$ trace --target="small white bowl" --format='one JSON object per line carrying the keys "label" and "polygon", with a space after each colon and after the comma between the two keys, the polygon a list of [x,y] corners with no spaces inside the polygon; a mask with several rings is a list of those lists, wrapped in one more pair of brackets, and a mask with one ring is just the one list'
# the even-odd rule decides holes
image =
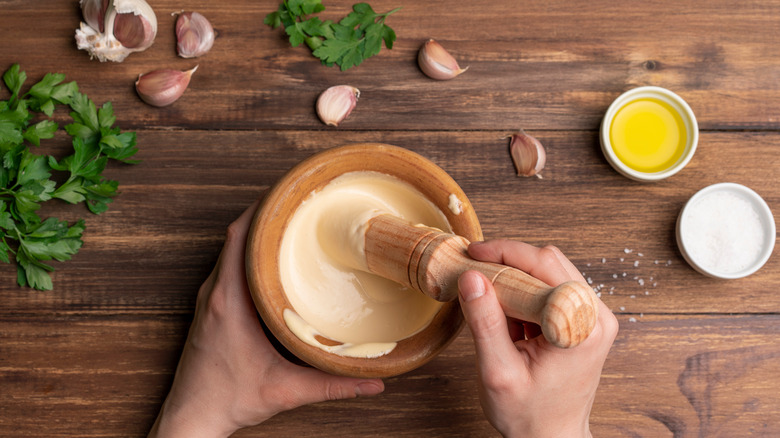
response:
{"label": "small white bowl", "polygon": [[754,273],[764,265],[772,253],[776,238],[776,227],[772,213],[767,204],[757,193],[745,186],[733,183],[718,183],[704,188],[692,196],[682,209],[678,217],[676,229],[677,244],[684,258],[695,270],[712,277],[724,279],[733,279],[745,277]]}
{"label": "small white bowl", "polygon": [[[699,134],[698,125],[694,113],[686,102],[679,96],[671,91],[664,88],[652,86],[643,86],[628,91],[620,95],[609,107],[602,121],[600,129],[600,137],[601,149],[610,165],[621,174],[633,180],[648,182],[660,180],[673,175],[686,166],[693,156],[697,147]],[[682,117],[687,133],[687,142],[682,155],[675,163],[666,169],[656,172],[642,172],[629,167],[619,159],[612,147],[610,139],[610,128],[617,113],[626,103],[643,98],[654,98],[669,104]]]}

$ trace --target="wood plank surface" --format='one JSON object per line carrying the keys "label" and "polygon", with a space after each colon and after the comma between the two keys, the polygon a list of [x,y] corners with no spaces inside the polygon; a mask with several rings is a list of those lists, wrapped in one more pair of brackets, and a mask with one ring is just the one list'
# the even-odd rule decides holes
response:
{"label": "wood plank surface", "polygon": [[[675,245],[674,226],[681,207],[697,190],[717,182],[738,182],[758,191],[777,215],[780,201],[780,1],[589,1],[371,1],[376,11],[404,8],[387,19],[398,35],[395,47],[346,72],[324,67],[303,48],[291,48],[281,33],[261,24],[278,2],[238,0],[226,2],[150,0],[160,23],[154,46],[119,63],[101,64],[76,48],[72,36],[81,18],[77,1],[0,0],[0,71],[18,62],[33,83],[49,72],[62,72],[97,103],[112,101],[120,127],[137,132],[141,163],[133,166],[110,165],[107,176],[120,181],[120,195],[103,216],[56,202],[42,212],[70,220],[86,217],[85,245],[71,261],[56,264],[53,291],[41,292],[16,287],[14,265],[0,267],[0,436],[36,437],[93,436],[145,436],[168,390],[192,315],[197,290],[218,257],[227,225],[299,161],[326,148],[360,142],[383,142],[408,148],[429,158],[453,176],[473,202],[487,238],[505,237],[559,246],[594,284],[621,321],[621,331],[607,360],[591,418],[593,436],[618,437],[780,436],[780,345],[780,261],[776,252],[757,274],[729,282],[703,277],[687,265]],[[235,436],[497,436],[483,416],[477,396],[473,345],[466,329],[449,348],[425,367],[386,381],[387,391],[377,398],[323,403],[287,412]],[[650,185],[630,181],[612,170],[599,150],[598,128],[607,106],[622,92],[640,85],[666,86],[686,99],[696,114],[702,134],[692,163],[674,177]],[[170,108],[152,108],[139,101],[132,86],[138,74],[159,68],[188,68],[200,64],[187,93]],[[206,14],[219,32],[214,51],[196,61],[176,57],[172,12],[185,8]],[[335,84],[350,84],[362,90],[357,108],[339,129],[326,128],[316,117],[313,104],[320,91]],[[523,127],[547,147],[548,163],[541,179],[515,177],[506,136]],[[418,46],[433,36],[470,69],[455,80],[437,83],[424,77],[415,63]],[[352,2],[325,0],[325,19],[346,15]],[[60,154],[70,145],[63,134],[43,144],[41,152]],[[64,110],[54,118],[67,124]]]}

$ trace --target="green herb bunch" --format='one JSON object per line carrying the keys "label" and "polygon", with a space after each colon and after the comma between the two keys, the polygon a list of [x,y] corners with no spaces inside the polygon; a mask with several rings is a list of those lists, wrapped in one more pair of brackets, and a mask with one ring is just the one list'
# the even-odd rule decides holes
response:
{"label": "green herb bunch", "polygon": [[[75,82],[63,83],[65,75],[49,73],[22,96],[21,89],[27,77],[15,63],[2,77],[11,94],[9,99],[0,101],[0,260],[9,264],[13,255],[17,265],[17,280],[19,285],[49,291],[53,286],[49,273],[55,269],[43,262],[51,260],[65,261],[78,252],[83,243],[81,237],[85,227],[84,219],[72,225],[52,217],[42,220],[37,212],[43,202],[58,199],[74,204],[84,202],[92,213],[99,214],[107,210],[109,204],[117,193],[118,182],[104,179],[102,173],[109,159],[131,164],[136,162],[129,159],[137,152],[135,133],[121,133],[119,128],[113,126],[115,122],[112,105],[108,102],[98,109],[88,97],[80,92]],[[73,153],[59,160],[49,155],[37,155],[31,151],[31,145],[40,146],[41,140],[53,138],[59,127],[51,118],[57,105],[68,105],[73,122],[63,128],[72,137]],[[61,184],[51,179],[53,171],[64,172]],[[34,116],[41,120],[32,124]]]}
{"label": "green herb bunch", "polygon": [[312,15],[326,10],[320,0],[285,0],[279,6],[278,10],[269,14],[265,18],[264,23],[275,29],[283,24],[292,46],[296,47],[305,42],[312,51],[312,54],[328,66],[338,65],[343,71],[360,64],[366,59],[379,53],[383,42],[388,49],[392,49],[396,36],[392,28],[385,24],[385,19],[400,8],[381,14],[376,13],[367,2],[353,5],[353,11],[337,23],[329,20],[323,21]]}

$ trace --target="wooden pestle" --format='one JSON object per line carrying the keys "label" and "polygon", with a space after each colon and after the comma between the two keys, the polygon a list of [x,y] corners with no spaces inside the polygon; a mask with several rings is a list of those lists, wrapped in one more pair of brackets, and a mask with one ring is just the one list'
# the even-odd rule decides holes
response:
{"label": "wooden pestle", "polygon": [[373,273],[419,291],[439,301],[451,301],[458,297],[458,278],[466,270],[476,270],[482,272],[494,285],[497,295],[506,315],[522,320],[539,324],[546,339],[554,345],[564,348],[574,347],[587,338],[595,326],[598,313],[598,300],[593,289],[584,283],[572,281],[552,287],[520,270],[503,265],[476,261],[467,254],[468,240],[462,237],[426,227],[415,226],[395,216],[384,214],[369,219],[365,234],[365,257],[369,272]]}

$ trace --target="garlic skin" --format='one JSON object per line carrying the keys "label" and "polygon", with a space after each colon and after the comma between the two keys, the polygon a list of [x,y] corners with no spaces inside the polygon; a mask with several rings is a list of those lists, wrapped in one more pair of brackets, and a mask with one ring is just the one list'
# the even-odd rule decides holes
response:
{"label": "garlic skin", "polygon": [[152,45],[157,31],[157,20],[153,10],[144,0],[79,0],[84,20],[76,31],[75,37],[78,49],[85,50],[90,54],[90,58],[96,58],[102,62],[108,61],[121,62],[131,53],[145,50]]}
{"label": "garlic skin", "polygon": [[347,118],[355,107],[358,99],[360,95],[360,91],[354,87],[346,85],[340,85],[331,87],[321,93],[317,100],[316,107],[318,116],[323,123],[330,126],[338,126],[343,120]]}
{"label": "garlic skin", "polygon": [[522,131],[511,136],[510,147],[510,153],[516,169],[517,175],[527,177],[532,176],[543,178],[539,173],[545,167],[546,161],[546,151],[542,144],[534,137]]}
{"label": "garlic skin", "polygon": [[183,58],[192,58],[201,56],[207,53],[213,45],[215,38],[215,32],[210,22],[201,14],[197,12],[182,12],[177,19],[176,24],[177,48],[178,55]]}
{"label": "garlic skin", "polygon": [[418,52],[418,64],[421,70],[429,77],[438,80],[447,80],[452,79],[465,72],[468,68],[460,68],[457,62],[437,41],[430,39],[422,45]]}
{"label": "garlic skin", "polygon": [[157,70],[144,74],[140,75],[135,84],[136,90],[141,99],[148,104],[157,107],[163,107],[171,104],[180,98],[187,88],[193,73],[197,70],[198,66],[188,71],[182,71],[166,69]]}

